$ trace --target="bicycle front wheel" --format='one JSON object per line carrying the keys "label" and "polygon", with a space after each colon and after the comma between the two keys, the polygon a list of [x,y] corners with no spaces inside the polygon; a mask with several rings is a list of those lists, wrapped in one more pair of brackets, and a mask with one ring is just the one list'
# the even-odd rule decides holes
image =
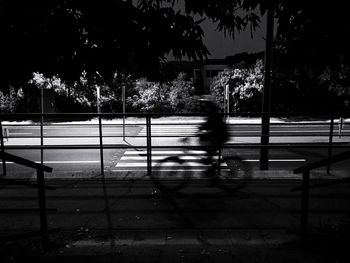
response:
{"label": "bicycle front wheel", "polygon": [[183,169],[184,161],[177,157],[169,157],[160,161],[158,165],[153,169],[151,178],[158,189],[167,192],[172,192],[177,191],[184,187],[188,181],[190,177],[189,171],[187,172]]}
{"label": "bicycle front wheel", "polygon": [[229,191],[233,191],[238,190],[246,186],[249,182],[251,178],[251,170],[250,165],[241,158],[237,156],[231,157],[225,157],[221,158],[220,165],[216,170],[216,176],[218,179],[219,186],[224,189]]}

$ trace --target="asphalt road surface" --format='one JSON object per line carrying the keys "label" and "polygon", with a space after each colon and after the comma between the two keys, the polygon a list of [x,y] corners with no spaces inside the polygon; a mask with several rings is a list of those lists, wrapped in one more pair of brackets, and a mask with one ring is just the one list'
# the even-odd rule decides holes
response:
{"label": "asphalt road surface", "polygon": [[[272,123],[270,127],[270,133],[272,137],[277,136],[328,136],[330,131],[330,124],[328,123],[281,123]],[[99,130],[98,125],[86,124],[52,124],[44,127],[44,137],[57,136],[66,136],[70,137],[79,136],[99,136]],[[180,122],[156,122],[152,124],[152,136],[178,137],[195,135],[199,125],[195,123],[189,123],[185,124]],[[28,138],[40,136],[40,126],[37,124],[28,124],[26,125],[5,125],[10,138]],[[228,124],[230,136],[260,136],[261,132],[261,125],[252,123],[248,124],[239,123],[241,124]],[[122,136],[124,130],[122,124],[103,124],[103,136]],[[140,136],[146,136],[145,124],[133,124],[127,123],[125,127],[125,136],[135,136],[141,131]],[[341,130],[341,136],[350,136],[350,130],[347,124]],[[340,131],[338,125],[334,125],[334,133],[338,136]]]}

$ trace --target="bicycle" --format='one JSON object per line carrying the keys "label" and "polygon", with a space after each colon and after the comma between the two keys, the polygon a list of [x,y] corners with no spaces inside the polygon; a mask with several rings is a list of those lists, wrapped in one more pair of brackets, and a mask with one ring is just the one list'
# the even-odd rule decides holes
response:
{"label": "bicycle", "polygon": [[[182,154],[175,156],[167,157],[158,162],[151,175],[151,179],[157,188],[163,191],[170,192],[174,192],[183,188],[188,184],[196,170],[192,169],[185,169],[185,167],[191,167],[191,163],[184,157],[193,156],[191,157],[206,167],[204,177],[210,180],[211,186],[217,186],[228,191],[236,191],[246,186],[251,177],[251,168],[244,160],[244,159],[238,156],[226,156],[222,157],[217,154],[217,157],[212,159],[213,161],[208,164],[208,158],[201,156],[197,156],[191,152],[192,147],[186,147]],[[171,169],[173,168],[181,168],[179,169]],[[182,141],[186,142],[188,141],[184,140]]]}

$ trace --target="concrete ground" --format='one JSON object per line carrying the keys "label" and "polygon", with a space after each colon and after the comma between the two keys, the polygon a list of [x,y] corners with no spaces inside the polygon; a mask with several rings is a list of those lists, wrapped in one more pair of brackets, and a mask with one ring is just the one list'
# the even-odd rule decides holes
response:
{"label": "concrete ground", "polygon": [[246,231],[242,231],[195,233],[187,231],[176,231],[170,236],[162,232],[129,233],[123,232],[116,234],[116,238],[111,240],[108,236],[101,236],[95,240],[87,239],[82,239],[70,242],[60,242],[58,238],[47,253],[42,251],[38,240],[14,243],[8,242],[0,248],[2,253],[1,262],[5,263],[16,262],[63,262],[67,263],[86,262],[294,262],[349,262],[350,258],[347,249],[349,239],[311,238],[304,244],[294,235],[281,231]]}
{"label": "concrete ground", "polygon": [[[348,245],[350,240],[349,195],[347,186],[318,189],[312,193],[311,209],[319,210],[321,214],[315,213],[310,217],[310,224],[315,225],[324,222],[322,231],[311,231],[307,240],[303,243],[298,233],[300,216],[296,211],[300,206],[300,193],[291,193],[289,187],[299,185],[300,180],[294,179],[289,181],[268,179],[263,182],[255,183],[240,193],[230,195],[215,189],[208,189],[196,184],[181,194],[165,195],[161,194],[145,181],[134,184],[115,182],[104,189],[101,183],[77,181],[50,181],[48,184],[58,187],[55,191],[48,191],[48,209],[57,208],[57,212],[48,211],[49,227],[58,227],[62,230],[49,235],[50,245],[44,252],[40,238],[21,239],[17,240],[5,237],[11,229],[18,233],[28,230],[38,229],[38,211],[26,213],[11,212],[10,206],[28,208],[36,205],[36,192],[22,188],[2,186],[0,207],[9,209],[6,215],[3,209],[1,214],[0,255],[1,263],[20,262],[170,262],[349,262]],[[108,193],[109,205],[105,203],[103,190]],[[348,224],[338,224],[345,219],[349,219]],[[341,209],[343,214],[337,214]]]}
{"label": "concrete ground", "polygon": [[[350,262],[350,255],[348,247],[350,236],[350,224],[339,225],[328,225],[322,233],[311,233],[306,240],[302,240],[298,234],[299,214],[297,218],[286,214],[290,221],[280,220],[279,216],[260,214],[266,224],[278,223],[284,226],[276,228],[212,227],[205,228],[201,227],[173,228],[169,226],[157,229],[153,229],[143,224],[143,219],[134,214],[129,218],[129,222],[133,227],[121,227],[108,231],[107,227],[98,230],[88,227],[65,229],[57,233],[51,234],[49,247],[44,251],[40,238],[21,239],[9,238],[7,231],[11,225],[16,225],[18,231],[22,226],[13,222],[22,222],[31,226],[31,221],[27,222],[22,214],[9,212],[11,202],[25,206],[29,203],[31,208],[37,200],[32,197],[32,193],[28,193],[28,199],[20,199],[21,189],[10,189],[11,194],[16,190],[15,198],[11,199],[13,195],[0,195],[2,212],[0,218],[5,218],[0,225],[0,263],[25,262],[134,262],[286,262]],[[276,208],[276,196],[267,189],[259,192],[259,199],[249,198],[236,199],[235,203],[223,203],[223,199],[213,201],[199,200],[199,195],[189,195],[177,202],[177,205],[188,209],[182,209],[202,223],[201,214],[192,214],[191,205],[199,205],[219,209],[222,216],[213,218],[210,222],[215,226],[215,220],[221,218],[232,225],[232,221],[228,216],[230,206],[238,207],[246,213],[248,202],[263,210],[263,204],[279,214],[286,211]],[[106,221],[103,214],[96,216],[95,210],[100,212],[105,209],[101,195],[102,188],[98,189],[99,203],[95,200],[94,195],[89,188],[78,192],[86,199],[77,199],[67,206],[67,194],[63,191],[59,198],[55,196],[51,200],[53,207],[58,207],[62,214],[62,218],[56,219],[56,225],[71,224],[75,219],[77,223],[89,216]],[[148,194],[138,194],[140,202],[137,207],[133,207],[136,197],[128,192],[128,198],[133,202],[121,200],[119,193],[114,194],[116,209],[115,218],[118,218],[121,210],[126,210],[130,208],[143,209],[149,208],[149,217],[157,217],[152,209],[154,202],[149,196],[151,192],[147,187]],[[271,173],[257,172],[253,176],[261,179],[279,179],[287,177],[285,171]],[[260,222],[257,211],[243,215],[237,222],[241,224],[256,220]],[[334,197],[333,193],[326,193],[328,209],[341,204]],[[345,205],[349,198],[349,192],[341,191],[341,198],[344,205],[345,217],[349,218],[349,208]],[[292,195],[288,194],[279,204],[291,204]],[[300,181],[300,175],[295,175],[289,172],[288,179]],[[315,203],[316,209],[323,204],[323,197]],[[38,214],[36,210],[29,215],[37,221]],[[295,207],[300,208],[300,200],[296,199],[293,203]],[[84,208],[94,208],[90,215]],[[164,199],[160,199],[157,204],[161,203],[165,207]],[[1,194],[5,191],[6,187],[0,186]],[[175,218],[172,213],[171,217],[162,216],[169,220]],[[315,196],[321,196],[318,191]],[[216,225],[223,226],[218,221]],[[338,177],[344,177],[343,173]],[[84,206],[80,205],[84,201]]]}

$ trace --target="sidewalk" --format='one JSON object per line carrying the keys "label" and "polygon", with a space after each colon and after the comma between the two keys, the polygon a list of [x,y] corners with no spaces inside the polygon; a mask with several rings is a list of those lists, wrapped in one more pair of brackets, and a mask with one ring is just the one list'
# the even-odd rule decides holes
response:
{"label": "sidewalk", "polygon": [[[340,239],[336,236],[330,236],[311,238],[307,247],[302,247],[297,235],[290,233],[285,229],[248,229],[228,228],[198,230],[198,228],[191,229],[129,230],[121,228],[113,230],[113,238],[109,237],[106,231],[96,231],[92,232],[91,228],[82,228],[74,232],[63,232],[52,235],[55,246],[49,251],[44,253],[41,249],[40,239],[23,240],[18,242],[0,242],[0,263],[25,262],[65,262],[69,263],[86,262],[250,262],[350,262],[350,258],[347,247],[349,240]],[[51,203],[50,207],[58,207],[62,214],[62,218],[57,219],[55,226],[75,222],[79,224],[85,221],[84,217],[88,215],[86,210],[93,208],[99,212],[104,211],[100,188],[94,194],[89,187],[74,190],[77,194],[79,203],[86,194],[83,205],[68,201],[69,194],[64,192],[55,195],[51,202],[58,202],[57,206]],[[272,194],[269,200],[265,197],[259,199],[240,197],[232,201],[233,208],[247,209],[247,203],[253,208],[263,208],[263,204],[270,209],[286,212],[285,204],[291,204],[291,195],[286,193],[286,198],[278,206],[270,200],[277,196],[266,190],[259,194]],[[159,207],[159,200],[153,200],[153,192],[147,189],[147,195],[142,194],[139,198],[140,202],[138,209],[143,210],[148,208],[152,211],[140,219],[139,211],[123,219],[139,224],[150,216],[155,215],[153,210],[155,204]],[[112,204],[116,206],[114,215],[116,224],[120,222],[121,211],[135,208],[132,203],[120,203],[129,199],[120,194],[120,190],[130,190],[125,185],[112,195],[116,200]],[[268,180],[286,179],[287,170],[279,171],[254,171],[253,178],[264,180],[269,187],[274,186]],[[231,217],[237,219],[236,210],[228,213],[227,204],[227,197],[211,203],[214,212],[222,206],[222,212],[229,214],[221,217],[232,224]],[[239,224],[244,223],[252,217],[259,222],[265,220],[266,224],[281,223],[280,216],[273,217],[262,214],[260,219],[256,212],[243,216]],[[152,141],[152,146],[159,146],[165,143],[173,146],[178,145],[178,140],[165,139]],[[189,203],[194,202],[193,198],[189,197],[181,203],[184,207],[183,211],[188,212]],[[146,139],[128,138],[128,143],[134,144],[145,143]],[[2,199],[6,206],[11,202],[22,202],[19,198],[9,199],[13,196]],[[24,221],[21,214],[8,217],[8,225],[15,224],[15,216]],[[338,174],[333,172],[328,178],[338,178],[350,175],[344,173]],[[289,171],[287,178],[301,180],[301,175],[296,175]],[[93,227],[93,220],[103,220],[92,213],[88,221]],[[199,198],[193,206],[201,205],[207,209],[211,202],[202,204]],[[214,215],[212,222],[222,227],[217,215]],[[296,230],[295,226],[299,224],[298,217],[294,226],[287,222],[288,227],[292,227]],[[199,222],[203,222],[202,214],[198,214],[196,218]],[[315,172],[314,177],[325,175],[324,171],[320,173]],[[38,215],[32,212],[33,222],[37,219]],[[300,208],[300,201],[296,200],[296,209]],[[56,145],[59,141],[45,141]],[[33,200],[31,196],[28,200],[32,206]],[[75,188],[75,182],[67,184]],[[92,204],[96,199],[100,201],[93,206]],[[239,138],[234,138],[234,142],[240,142]],[[132,196],[129,200],[135,200],[136,196]],[[9,144],[17,142],[10,139]],[[144,199],[150,203],[146,206]],[[335,205],[331,199],[331,206]],[[33,189],[33,195],[37,194]],[[163,221],[163,217],[157,219]],[[174,219],[170,217],[169,222]]]}
{"label": "sidewalk", "polygon": [[122,231],[116,234],[116,239],[101,236],[96,238],[82,239],[70,242],[56,242],[56,246],[46,252],[42,252],[39,244],[34,242],[28,246],[23,245],[16,248],[10,245],[0,247],[3,263],[18,262],[47,262],[54,263],[63,262],[67,263],[86,262],[203,262],[245,262],[249,263],[264,262],[306,262],[310,263],[317,262],[349,262],[350,256],[346,252],[346,240],[332,240],[310,239],[306,245],[302,245],[297,236],[281,231],[265,230],[259,231],[233,230],[225,231],[207,231],[203,233],[191,231],[175,231],[171,233],[159,232],[146,232],[130,233]]}
{"label": "sidewalk", "polygon": [[[61,232],[50,234],[51,249],[43,253],[40,238],[15,241],[0,242],[0,263],[25,262],[64,262],[68,263],[87,262],[252,262],[349,262],[350,258],[347,247],[349,243],[349,229],[343,231],[339,224],[331,225],[331,232],[321,236],[311,236],[306,246],[302,246],[297,232],[300,225],[300,216],[293,211],[300,209],[300,193],[290,192],[290,188],[299,182],[284,182],[280,184],[266,182],[255,184],[240,193],[228,195],[218,189],[208,190],[197,188],[184,193],[168,197],[161,194],[150,184],[123,184],[111,181],[106,190],[110,201],[107,209],[103,198],[102,183],[90,182],[57,182],[51,181],[48,185],[58,187],[55,191],[47,191],[48,199],[48,209],[56,208],[57,212],[51,211],[48,215],[49,227],[61,228]],[[7,231],[20,233],[32,229],[38,229],[38,211],[21,214],[17,212],[2,213],[0,238]],[[1,190],[1,206],[5,208],[36,207],[36,189],[8,187]],[[331,192],[325,188],[318,188],[312,201],[320,211],[346,209],[346,197],[349,189],[345,186],[340,189],[336,188]],[[108,229],[107,211],[109,210],[114,228]],[[333,215],[331,211],[328,217],[339,222],[337,215]],[[310,225],[318,225],[318,215]],[[321,215],[322,222],[329,223],[328,219]],[[180,222],[186,222],[187,228]]]}

